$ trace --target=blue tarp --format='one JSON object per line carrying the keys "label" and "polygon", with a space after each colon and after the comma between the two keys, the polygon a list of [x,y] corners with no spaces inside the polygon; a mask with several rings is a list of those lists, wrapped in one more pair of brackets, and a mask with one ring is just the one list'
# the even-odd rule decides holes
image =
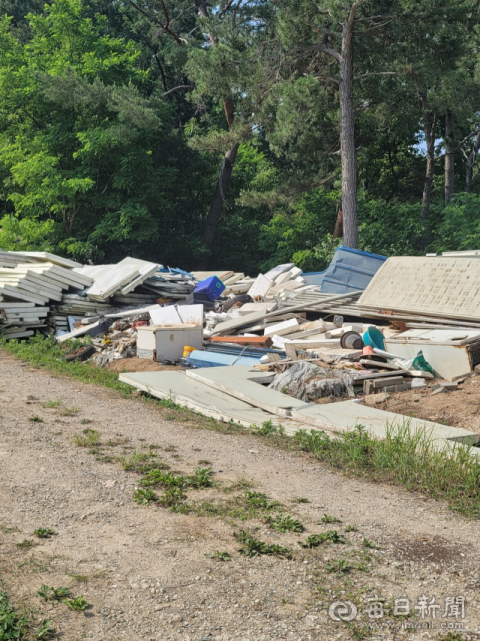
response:
{"label": "blue tarp", "polygon": [[308,285],[320,285],[322,292],[337,294],[347,293],[366,289],[374,275],[387,259],[387,257],[382,256],[359,250],[348,248],[342,245],[336,249],[334,256],[328,268],[324,272],[305,273],[302,275]]}

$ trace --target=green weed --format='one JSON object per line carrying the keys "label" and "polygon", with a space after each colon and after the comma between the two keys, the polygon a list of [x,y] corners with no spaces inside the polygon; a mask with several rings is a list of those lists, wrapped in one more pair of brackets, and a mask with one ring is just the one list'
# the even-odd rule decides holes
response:
{"label": "green weed", "polygon": [[0,640],[3,641],[17,640],[22,638],[27,625],[26,618],[17,613],[9,601],[6,593],[0,590]]}
{"label": "green weed", "polygon": [[74,611],[83,611],[90,605],[88,601],[87,602],[83,596],[79,596],[74,599],[63,599],[63,603],[70,609]]}
{"label": "green weed", "polygon": [[238,477],[235,481],[231,481],[229,485],[221,488],[223,492],[228,493],[241,490],[248,490],[253,488],[257,486],[257,483],[254,481],[245,477]]}
{"label": "green weed", "polygon": [[98,431],[88,428],[87,428],[80,434],[75,434],[73,441],[76,446],[83,447],[92,447],[100,445],[100,434]]}
{"label": "green weed", "polygon": [[363,547],[368,548],[375,548],[375,544],[371,541],[365,538],[364,538],[362,543]]}
{"label": "green weed", "polygon": [[134,494],[133,499],[137,504],[142,505],[147,505],[152,502],[155,502],[159,500],[157,495],[150,489],[140,489],[142,488],[136,490]]}
{"label": "green weed", "polygon": [[29,421],[32,422],[43,423],[43,419],[41,417],[37,416],[33,416],[29,418]]}
{"label": "green weed", "polygon": [[42,402],[42,407],[47,408],[54,408],[60,405],[61,405],[62,401],[61,400],[57,400],[55,401],[50,401],[43,403]]}
{"label": "green weed", "polygon": [[38,629],[34,631],[34,637],[41,641],[45,641],[51,639],[55,635],[56,631],[55,627],[52,624],[52,619],[44,619],[41,625]]}
{"label": "green weed", "polygon": [[287,558],[292,558],[292,550],[282,546],[274,544],[268,544],[255,538],[246,529],[234,534],[234,535],[237,540],[245,545],[238,551],[247,556],[255,557],[262,554],[267,555],[274,555],[283,556]]}
{"label": "green weed", "polygon": [[141,481],[141,484],[148,487],[152,486],[175,487],[184,487],[187,483],[187,477],[180,475],[176,475],[172,472],[164,472],[157,469],[153,469],[148,472]]}
{"label": "green weed", "polygon": [[206,557],[215,559],[222,562],[226,562],[231,561],[231,555],[227,552],[221,552],[217,550],[213,555],[209,554],[205,554]]}
{"label": "green weed", "polygon": [[181,511],[185,513],[186,510],[190,511],[190,507],[182,505],[186,497],[181,487],[170,487],[165,490],[163,494],[159,499],[159,503],[165,507],[169,507],[175,511]]}
{"label": "green weed", "polygon": [[293,502],[301,504],[305,504],[310,502],[308,498],[303,497],[300,497],[292,499],[292,503]]}
{"label": "green weed", "polygon": [[282,532],[303,532],[305,528],[302,523],[298,520],[293,518],[289,515],[283,515],[281,514],[275,517],[267,517],[267,522],[271,528],[277,531]]}
{"label": "green weed", "polygon": [[305,542],[301,542],[299,543],[302,547],[307,548],[313,548],[318,546],[326,542],[342,544],[346,544],[347,542],[345,538],[339,535],[337,531],[328,531],[324,533],[311,535],[307,538]]}
{"label": "green weed", "polygon": [[265,509],[267,510],[276,509],[281,506],[281,503],[272,500],[268,498],[265,494],[257,492],[250,491],[246,491],[244,494],[245,501],[248,505],[258,509]]}
{"label": "green weed", "polygon": [[191,486],[197,488],[207,488],[212,486],[213,482],[212,478],[213,474],[211,468],[202,468],[200,467],[195,469],[193,476],[189,477],[187,483]]}
{"label": "green weed", "polygon": [[35,529],[34,534],[39,538],[51,538],[52,536],[57,534],[56,532],[50,529],[44,528],[40,528],[36,530]]}
{"label": "green weed", "polygon": [[71,408],[63,408],[65,409],[61,412],[61,416],[66,416],[66,417],[75,415],[79,412],[81,408],[77,407],[73,407]]}
{"label": "green weed", "polygon": [[34,541],[27,539],[25,539],[21,542],[16,544],[17,547],[23,549],[30,549],[36,545],[37,545]]}
{"label": "green weed", "polygon": [[47,601],[57,601],[61,600],[70,596],[70,592],[69,588],[63,587],[56,588],[47,586],[48,585],[42,585],[41,589],[38,591],[38,595]]}
{"label": "green weed", "polygon": [[263,422],[261,428],[256,425],[252,425],[250,429],[251,429],[252,434],[262,436],[267,436],[273,434],[285,435],[285,429],[280,425],[277,426],[273,425],[272,420],[267,421]]}
{"label": "green weed", "polygon": [[325,565],[328,572],[332,573],[336,573],[340,576],[349,573],[355,568],[344,559],[337,559],[332,562]]}
{"label": "green weed", "polygon": [[128,456],[120,456],[118,459],[120,463],[125,471],[132,471],[145,474],[153,470],[164,470],[169,469],[169,466],[161,461],[156,453],[153,452],[145,453],[134,451]]}
{"label": "green weed", "polygon": [[346,527],[345,528],[345,532],[356,532],[357,530],[356,526],[350,525]]}
{"label": "green weed", "polygon": [[83,418],[80,422],[82,425],[91,424],[93,421],[89,419]]}
{"label": "green weed", "polygon": [[321,518],[320,523],[327,524],[332,524],[341,523],[341,520],[333,516],[330,516],[326,514],[323,514],[325,515]]}

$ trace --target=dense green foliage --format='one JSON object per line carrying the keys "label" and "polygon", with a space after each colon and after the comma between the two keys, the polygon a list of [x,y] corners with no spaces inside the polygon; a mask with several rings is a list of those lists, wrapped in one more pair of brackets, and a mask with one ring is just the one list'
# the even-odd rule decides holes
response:
{"label": "dense green foliage", "polygon": [[[209,262],[210,267],[236,269],[250,274],[291,259],[305,271],[322,270],[341,240],[332,236],[341,204],[339,139],[338,64],[320,46],[339,47],[335,30],[353,5],[343,0],[258,0],[252,1],[154,0],[58,0],[52,2],[0,0],[0,249],[46,249],[81,261],[114,262],[128,254],[190,269]],[[383,0],[360,3],[355,36],[354,88],[359,248],[382,254],[416,254],[430,251],[478,248],[480,239],[479,192],[475,161],[479,139],[478,23],[480,10],[474,0]],[[233,148],[235,159],[210,255],[203,239],[224,154]],[[425,137],[431,129],[434,143],[433,189],[425,210],[424,184],[426,173]],[[455,194],[451,202],[444,202],[445,150],[453,150]],[[447,111],[454,114],[454,133],[444,132]]]}

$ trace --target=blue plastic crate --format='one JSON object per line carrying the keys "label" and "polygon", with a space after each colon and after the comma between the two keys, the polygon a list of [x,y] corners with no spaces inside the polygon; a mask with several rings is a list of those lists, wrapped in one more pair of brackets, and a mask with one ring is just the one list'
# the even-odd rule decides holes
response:
{"label": "blue plastic crate", "polygon": [[216,276],[212,276],[198,283],[194,291],[196,293],[202,293],[206,295],[211,300],[215,300],[219,298],[225,289],[224,283]]}

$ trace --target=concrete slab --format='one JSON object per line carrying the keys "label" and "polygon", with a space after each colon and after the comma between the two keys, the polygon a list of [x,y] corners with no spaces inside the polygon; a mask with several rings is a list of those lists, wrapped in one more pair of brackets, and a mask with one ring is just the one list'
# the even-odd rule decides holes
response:
{"label": "concrete slab", "polygon": [[480,439],[477,434],[458,428],[450,427],[397,414],[363,406],[351,401],[323,405],[309,404],[258,384],[262,379],[261,372],[252,372],[243,367],[219,367],[199,370],[187,370],[187,376],[225,393],[277,415],[308,424],[317,429],[321,429],[331,432],[346,432],[361,424],[370,432],[379,438],[385,437],[388,426],[408,424],[413,432],[428,431],[432,440],[440,439],[467,442],[476,442]]}
{"label": "concrete slab", "polygon": [[140,373],[126,373],[118,375],[120,380],[161,399],[170,398],[177,404],[201,413],[206,416],[212,417],[223,422],[234,422],[247,427],[254,425],[261,426],[263,422],[271,420],[274,426],[283,425],[287,434],[292,435],[300,429],[306,429],[308,426],[287,420],[283,420],[272,414],[212,388],[188,377],[182,372],[142,372]]}

